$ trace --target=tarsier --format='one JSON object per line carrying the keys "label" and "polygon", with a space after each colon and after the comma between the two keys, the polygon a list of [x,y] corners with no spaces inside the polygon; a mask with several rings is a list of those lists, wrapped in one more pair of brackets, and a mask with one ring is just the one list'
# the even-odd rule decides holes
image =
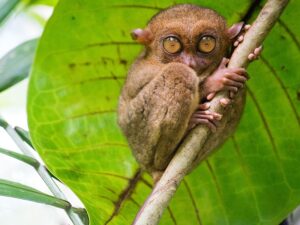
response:
{"label": "tarsier", "polygon": [[[190,130],[199,124],[206,124],[212,131],[201,152],[209,152],[221,145],[234,130],[240,120],[245,100],[244,84],[248,78],[245,68],[230,69],[226,67],[229,60],[225,58],[233,44],[237,45],[244,37],[240,34],[242,27],[242,22],[227,28],[225,19],[212,10],[189,4],[183,4],[171,7],[160,12],[150,19],[145,29],[137,29],[132,32],[132,38],[146,47],[134,62],[129,72],[119,100],[118,117],[118,122],[129,143],[135,157],[143,169],[147,170],[156,181],[165,169],[175,153],[179,145]],[[224,116],[209,110],[209,103],[216,93],[224,90],[228,91],[228,98],[221,99],[220,104],[228,108]],[[250,60],[257,58],[261,48],[257,48],[249,57]],[[200,156],[193,163],[192,168],[198,165]],[[236,96],[236,92],[241,92]],[[230,99],[234,97],[234,102]]]}

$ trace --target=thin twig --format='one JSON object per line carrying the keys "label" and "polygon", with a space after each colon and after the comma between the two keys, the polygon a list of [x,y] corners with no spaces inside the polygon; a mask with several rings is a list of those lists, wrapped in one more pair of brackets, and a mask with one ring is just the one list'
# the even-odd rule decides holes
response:
{"label": "thin twig", "polygon": [[[201,152],[202,147],[207,139],[210,133],[209,129],[205,126],[197,126],[184,141],[173,158],[160,180],[157,184],[139,212],[133,224],[136,225],[157,225],[164,210],[168,205],[170,201],[177,189],[180,183],[189,170],[192,163],[200,153],[202,156],[202,160],[208,157],[206,153]],[[246,67],[248,63],[248,55],[253,52],[256,47],[260,46],[267,35],[277,20],[287,4],[289,0],[268,0],[268,1],[249,30],[245,35],[244,40],[233,53],[228,66],[229,68]],[[215,112],[224,113],[224,109],[219,104],[220,99],[229,95],[225,92],[220,92],[211,103],[211,110]]]}

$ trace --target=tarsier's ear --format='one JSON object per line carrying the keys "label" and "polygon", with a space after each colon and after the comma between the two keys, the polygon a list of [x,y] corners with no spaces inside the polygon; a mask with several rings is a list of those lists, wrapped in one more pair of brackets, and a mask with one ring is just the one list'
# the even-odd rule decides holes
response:
{"label": "tarsier's ear", "polygon": [[138,43],[146,45],[150,43],[152,40],[152,34],[149,30],[145,29],[144,30],[139,28],[134,30],[131,33],[131,35],[132,39],[137,41]]}
{"label": "tarsier's ear", "polygon": [[241,31],[243,27],[244,23],[245,22],[238,22],[240,23],[233,24],[227,31],[229,38],[232,39],[236,38]]}

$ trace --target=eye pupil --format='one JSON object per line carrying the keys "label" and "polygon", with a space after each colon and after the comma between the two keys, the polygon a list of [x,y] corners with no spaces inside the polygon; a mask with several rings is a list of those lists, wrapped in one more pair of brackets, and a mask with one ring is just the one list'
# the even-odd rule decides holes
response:
{"label": "eye pupil", "polygon": [[216,45],[216,41],[214,37],[210,36],[203,36],[200,40],[198,44],[198,49],[199,51],[204,53],[208,53],[214,50],[214,49]]}
{"label": "eye pupil", "polygon": [[170,36],[170,37],[165,38],[163,41],[163,46],[164,48],[167,52],[172,54],[177,53],[181,50],[181,44],[179,40],[175,37]]}

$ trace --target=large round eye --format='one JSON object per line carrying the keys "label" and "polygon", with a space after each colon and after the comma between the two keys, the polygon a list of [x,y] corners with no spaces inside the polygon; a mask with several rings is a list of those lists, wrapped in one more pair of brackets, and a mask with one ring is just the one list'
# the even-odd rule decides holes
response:
{"label": "large round eye", "polygon": [[214,50],[214,49],[216,45],[216,41],[214,37],[210,36],[203,36],[200,40],[198,44],[198,49],[199,51],[204,53],[208,53]]}
{"label": "large round eye", "polygon": [[171,36],[168,37],[163,40],[163,45],[164,49],[169,53],[173,53],[171,54],[178,53],[181,49],[181,44],[179,40],[175,37]]}

